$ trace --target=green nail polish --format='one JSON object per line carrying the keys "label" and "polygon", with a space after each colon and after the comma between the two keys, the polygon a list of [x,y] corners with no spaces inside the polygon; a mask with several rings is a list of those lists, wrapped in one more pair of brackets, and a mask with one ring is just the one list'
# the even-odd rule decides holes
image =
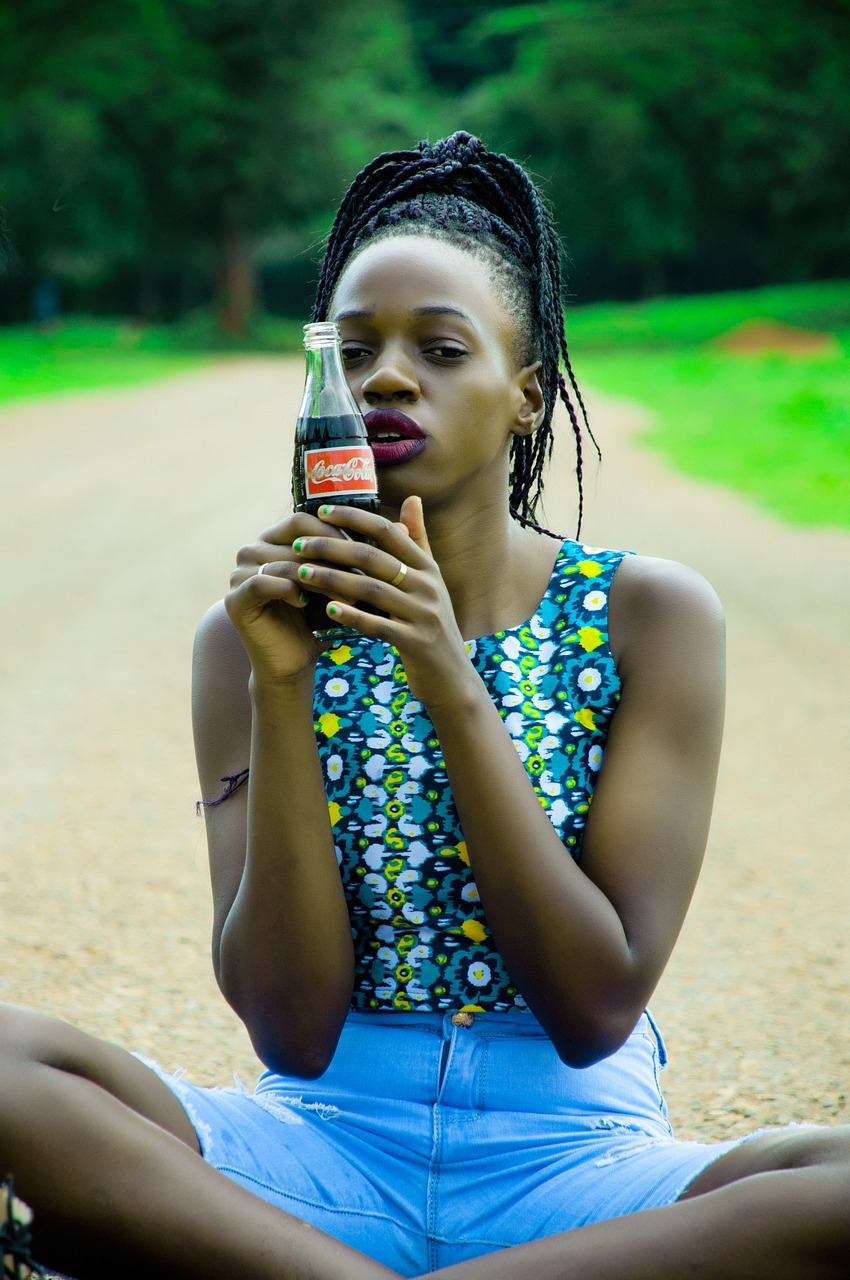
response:
{"label": "green nail polish", "polygon": [[319,512],[320,516],[324,516],[328,515],[333,512],[334,508],[330,505],[324,505],[320,507]]}
{"label": "green nail polish", "polygon": [[301,592],[300,595],[300,600],[301,604],[307,604],[310,598],[307,593]]}
{"label": "green nail polish", "polygon": [[310,567],[304,564],[299,570],[299,577],[303,580],[307,579],[311,571]]}
{"label": "green nail polish", "polygon": [[293,548],[296,552],[300,552],[302,547],[303,542],[303,538],[297,538],[293,544]]}
{"label": "green nail polish", "polygon": [[330,604],[327,609],[327,612],[332,616],[336,616],[339,611],[336,605]]}

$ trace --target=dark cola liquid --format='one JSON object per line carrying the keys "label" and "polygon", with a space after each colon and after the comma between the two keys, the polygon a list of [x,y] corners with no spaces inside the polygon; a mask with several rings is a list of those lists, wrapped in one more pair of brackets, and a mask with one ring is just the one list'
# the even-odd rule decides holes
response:
{"label": "dark cola liquid", "polygon": [[[307,451],[344,449],[359,450],[370,448],[363,431],[362,419],[352,414],[329,417],[300,418],[297,423],[293,475],[293,495],[296,510],[316,514],[321,506],[328,504],[354,507],[377,514],[379,507],[377,490],[373,480],[368,492],[351,493],[345,486],[353,481],[340,480],[340,488],[334,487],[333,481],[326,482],[320,495],[309,493],[307,470]],[[325,611],[327,596],[306,592],[311,597],[303,612],[307,626],[314,631],[327,631],[336,626]],[[358,540],[358,534],[345,530],[345,536]],[[354,480],[362,489],[368,482]],[[372,478],[375,473],[372,459]]]}

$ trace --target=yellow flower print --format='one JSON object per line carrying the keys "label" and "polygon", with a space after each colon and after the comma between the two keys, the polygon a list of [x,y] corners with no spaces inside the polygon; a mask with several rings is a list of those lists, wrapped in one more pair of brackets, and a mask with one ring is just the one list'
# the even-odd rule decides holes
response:
{"label": "yellow flower print", "polygon": [[332,737],[339,731],[342,726],[342,721],[336,714],[325,712],[318,719],[318,725],[322,734],[328,738]]}
{"label": "yellow flower print", "polygon": [[410,964],[402,963],[395,970],[395,975],[400,982],[408,982],[413,975],[414,971]]}
{"label": "yellow flower print", "polygon": [[384,873],[388,881],[395,881],[404,868],[404,860],[397,857],[389,860],[384,867]]}
{"label": "yellow flower print", "polygon": [[481,943],[488,935],[488,930],[480,921],[472,919],[466,919],[461,926],[461,931],[467,938],[476,943]]}
{"label": "yellow flower print", "polygon": [[597,628],[591,627],[583,627],[578,629],[578,639],[582,648],[586,652],[591,652],[600,647],[604,642],[604,636]]}
{"label": "yellow flower print", "polygon": [[399,799],[394,799],[387,802],[384,807],[384,811],[388,817],[397,819],[403,815],[404,811],[404,804]]}
{"label": "yellow flower print", "polygon": [[603,571],[602,565],[595,561],[591,560],[578,561],[577,567],[581,574],[589,579],[597,576]]}
{"label": "yellow flower print", "polygon": [[328,803],[328,808],[331,826],[335,827],[338,823],[343,815],[343,811],[341,807],[337,802],[332,801]]}
{"label": "yellow flower print", "polygon": [[595,714],[590,708],[583,708],[574,714],[574,720],[588,730],[592,730],[596,729]]}
{"label": "yellow flower print", "polygon": [[388,889],[386,896],[386,900],[393,906],[401,906],[406,900],[406,896],[402,890],[396,887]]}
{"label": "yellow flower print", "polygon": [[481,1013],[485,1012],[484,1007],[473,1004],[466,1004],[461,1007],[460,1012],[469,1012],[474,1013],[481,1012]]}
{"label": "yellow flower print", "polygon": [[328,658],[337,665],[347,662],[352,656],[352,651],[349,646],[344,644],[330,650],[327,654]]}

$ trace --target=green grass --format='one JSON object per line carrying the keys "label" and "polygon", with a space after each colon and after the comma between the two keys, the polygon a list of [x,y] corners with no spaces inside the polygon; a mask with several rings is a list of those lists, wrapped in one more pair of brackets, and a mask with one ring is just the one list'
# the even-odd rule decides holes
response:
{"label": "green grass", "polygon": [[221,334],[212,312],[200,310],[171,325],[141,326],[128,322],[71,317],[62,320],[54,329],[42,332],[32,326],[0,327],[0,404],[29,397],[139,384],[202,365],[214,356],[262,351],[275,352],[301,350],[302,325],[296,322],[263,317],[244,340],[234,341]]}
{"label": "green grass", "polygon": [[[575,368],[583,384],[645,404],[652,416],[642,439],[682,472],[732,488],[785,520],[799,525],[850,528],[850,282],[832,282],[625,304],[598,304],[568,310],[568,327]],[[0,404],[23,397],[139,383],[197,366],[217,354],[241,351],[299,351],[301,324],[263,317],[244,341],[236,343],[221,337],[211,313],[199,310],[175,325],[144,328],[125,323],[70,318],[49,334],[28,327],[0,328]],[[818,355],[730,354],[713,348],[713,339],[754,317],[835,335],[835,351]]]}
{"label": "green grass", "polygon": [[201,363],[200,356],[172,350],[168,333],[157,329],[145,330],[118,322],[69,319],[52,331],[41,332],[31,326],[0,327],[0,404],[30,397],[107,387],[120,387],[153,380]]}
{"label": "green grass", "polygon": [[[790,523],[850,530],[850,286],[846,283],[797,286],[622,306],[605,305],[578,309],[569,315],[571,346],[579,379],[602,392],[632,399],[646,406],[652,415],[641,439],[684,473],[726,486]],[[835,336],[834,351],[812,356],[778,353],[734,354],[712,349],[711,340],[746,319],[773,319],[797,327],[830,332]]]}

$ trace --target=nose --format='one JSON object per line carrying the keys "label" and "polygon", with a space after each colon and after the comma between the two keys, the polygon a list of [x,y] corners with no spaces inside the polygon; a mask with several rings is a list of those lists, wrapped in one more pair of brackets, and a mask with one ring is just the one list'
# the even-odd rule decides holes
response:
{"label": "nose", "polygon": [[418,381],[413,371],[401,352],[386,350],[377,362],[375,367],[361,385],[361,393],[370,406],[375,407],[383,404],[402,403],[412,403],[418,400],[420,392]]}

